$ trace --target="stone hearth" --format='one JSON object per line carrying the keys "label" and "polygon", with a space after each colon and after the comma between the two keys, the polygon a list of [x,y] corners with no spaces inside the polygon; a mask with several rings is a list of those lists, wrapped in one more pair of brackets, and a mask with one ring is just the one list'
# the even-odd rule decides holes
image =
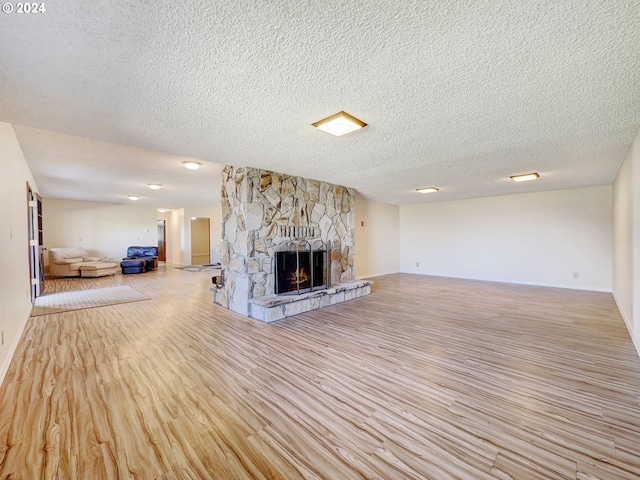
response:
{"label": "stone hearth", "polygon": [[327,289],[292,296],[282,295],[270,295],[249,300],[250,306],[249,316],[265,322],[270,322],[331,305],[336,304],[370,294],[371,281],[355,281],[337,284]]}

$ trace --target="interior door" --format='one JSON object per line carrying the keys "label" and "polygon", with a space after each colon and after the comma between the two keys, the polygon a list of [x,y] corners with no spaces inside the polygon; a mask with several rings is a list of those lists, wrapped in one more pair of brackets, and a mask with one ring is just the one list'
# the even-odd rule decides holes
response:
{"label": "interior door", "polygon": [[210,263],[210,218],[191,218],[191,265],[204,265]]}
{"label": "interior door", "polygon": [[166,261],[166,220],[157,220],[158,236],[158,261]]}
{"label": "interior door", "polygon": [[28,207],[29,250],[31,288],[31,298],[33,301],[44,292],[44,254],[42,220],[42,201],[40,196],[32,191],[30,186],[27,183]]}

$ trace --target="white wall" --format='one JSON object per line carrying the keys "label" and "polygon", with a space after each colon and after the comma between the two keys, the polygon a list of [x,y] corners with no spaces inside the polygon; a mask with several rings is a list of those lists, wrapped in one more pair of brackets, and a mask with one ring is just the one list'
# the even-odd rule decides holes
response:
{"label": "white wall", "polygon": [[176,264],[180,265],[180,241],[181,219],[179,216],[181,210],[170,210],[163,213],[158,213],[158,219],[165,220],[165,228],[166,246],[165,244],[166,263]]}
{"label": "white wall", "polygon": [[178,265],[183,265],[185,260],[184,256],[185,242],[185,234],[184,209],[176,209],[158,214],[158,218],[166,220],[166,263]]}
{"label": "white wall", "polygon": [[58,247],[84,247],[91,255],[113,258],[116,262],[126,257],[127,247],[135,245],[148,246],[157,246],[157,211],[155,207],[130,204],[117,204],[44,198],[43,203],[43,227],[44,243],[47,248]]}
{"label": "white wall", "polygon": [[357,278],[364,278],[398,272],[400,268],[399,206],[392,205],[356,198],[355,205],[355,273]]}
{"label": "white wall", "polygon": [[632,324],[630,330],[630,334],[639,355],[640,355],[640,131],[634,142],[631,154],[633,159],[633,182],[632,186],[633,194],[633,238],[633,295]]}
{"label": "white wall", "polygon": [[[601,291],[612,291],[612,186],[594,187],[404,206],[400,207],[400,266],[402,272]],[[573,279],[573,272],[579,273],[579,279]]]}
{"label": "white wall", "polygon": [[162,219],[166,221],[166,230],[167,244],[166,248],[167,262],[180,265],[189,265],[191,262],[191,217],[209,218],[210,222],[211,262],[220,262],[219,250],[215,248],[221,244],[221,205],[211,207],[178,209],[168,211],[164,213],[158,213],[158,219]]}
{"label": "white wall", "polygon": [[613,218],[614,222],[613,237],[614,244],[613,267],[613,295],[626,324],[637,351],[640,355],[640,131],[627,153],[624,161],[618,172],[613,189]]}
{"label": "white wall", "polygon": [[0,123],[0,163],[2,170],[0,177],[0,223],[2,230],[0,237],[0,307],[0,332],[3,332],[4,340],[0,346],[0,384],[4,378],[12,357],[32,308],[30,293],[30,281],[27,192],[27,181],[34,192],[38,190],[11,125],[6,123]]}
{"label": "white wall", "polygon": [[622,315],[629,326],[632,322],[633,290],[633,247],[632,238],[633,222],[632,217],[633,213],[632,166],[631,158],[627,158],[620,169],[614,184],[613,195],[613,206],[614,220],[613,239],[614,243],[613,256],[613,294]]}

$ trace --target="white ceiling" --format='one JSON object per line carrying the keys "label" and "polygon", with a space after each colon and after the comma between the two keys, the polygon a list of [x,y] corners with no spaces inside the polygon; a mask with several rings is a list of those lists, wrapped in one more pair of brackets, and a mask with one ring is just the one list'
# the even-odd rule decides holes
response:
{"label": "white ceiling", "polygon": [[[45,2],[45,14],[2,14],[0,33],[0,121],[12,123],[43,196],[119,202],[133,192],[144,196],[139,202],[172,208],[205,203],[219,196],[219,164],[258,167],[354,187],[360,196],[388,203],[403,204],[611,183],[640,123],[640,5],[637,0],[597,1],[571,0],[507,1],[425,0],[301,1],[159,1],[96,0]],[[334,138],[309,125],[341,109],[369,123],[364,130]],[[516,184],[508,176],[533,171],[541,172],[539,181]],[[206,168],[191,173],[181,166],[186,156],[201,160]],[[442,189],[437,194],[419,195],[414,188],[433,185]],[[166,187],[154,193],[143,185],[159,182]]]}
{"label": "white ceiling", "polygon": [[[203,162],[197,171],[188,170],[182,163],[193,159],[144,149],[15,125],[14,130],[43,196],[76,200],[86,200],[115,203],[132,202],[126,198],[130,195],[141,196],[136,203],[170,209],[207,206],[220,199],[220,181],[223,165]],[[146,186],[151,183],[163,185],[160,190],[151,190]]]}

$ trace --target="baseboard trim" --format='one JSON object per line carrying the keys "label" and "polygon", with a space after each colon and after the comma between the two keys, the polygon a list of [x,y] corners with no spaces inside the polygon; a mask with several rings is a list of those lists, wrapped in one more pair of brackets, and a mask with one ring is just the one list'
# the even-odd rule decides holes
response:
{"label": "baseboard trim", "polygon": [[632,326],[632,320],[630,316],[622,307],[615,294],[616,293],[612,293],[613,297],[617,307],[623,319],[633,344],[639,357],[640,357],[640,339],[634,338]]}
{"label": "baseboard trim", "polygon": [[30,317],[30,311],[26,317],[23,321],[18,330],[18,331],[9,348],[7,356],[4,361],[0,367],[0,387],[3,383],[18,345],[22,337],[23,332]]}
{"label": "baseboard trim", "polygon": [[537,286],[553,288],[558,288],[608,293],[612,293],[612,289],[592,286],[587,285],[585,286],[546,283],[532,282],[528,282],[510,279],[498,279],[492,278],[472,277],[445,275],[426,272],[404,271],[399,272],[400,273],[449,278],[457,278],[467,280],[473,280],[490,282],[503,283],[532,286]]}
{"label": "baseboard trim", "polygon": [[359,274],[355,276],[359,279],[364,279],[381,276],[394,274],[399,273],[403,273],[399,271],[390,271],[388,272],[379,272],[373,273]]}

